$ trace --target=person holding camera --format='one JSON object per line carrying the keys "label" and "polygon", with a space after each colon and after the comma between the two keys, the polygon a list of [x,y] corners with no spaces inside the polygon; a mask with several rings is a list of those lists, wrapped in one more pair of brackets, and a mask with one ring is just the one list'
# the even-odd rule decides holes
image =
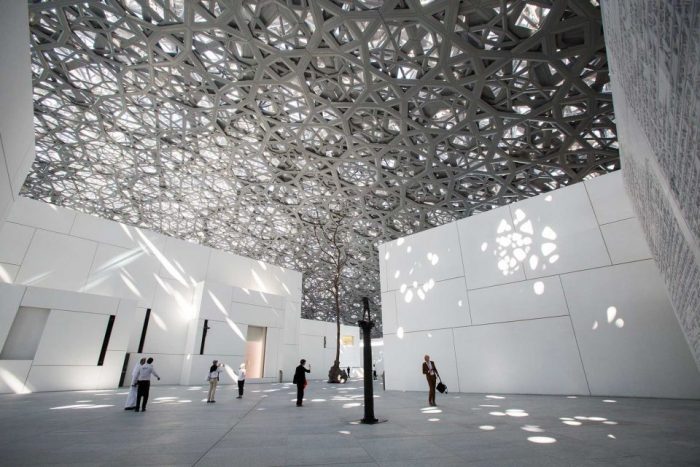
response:
{"label": "person holding camera", "polygon": [[207,400],[207,403],[214,403],[216,402],[214,398],[217,386],[220,379],[220,375],[221,369],[224,365],[223,363],[218,364],[218,360],[213,360],[212,364],[209,370],[209,373],[207,377],[207,381],[209,382],[209,388]]}

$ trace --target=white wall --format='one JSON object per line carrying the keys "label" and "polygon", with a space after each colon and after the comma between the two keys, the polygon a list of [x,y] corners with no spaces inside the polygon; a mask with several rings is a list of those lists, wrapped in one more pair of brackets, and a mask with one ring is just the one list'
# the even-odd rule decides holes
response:
{"label": "white wall", "polygon": [[[132,319],[125,321],[125,350],[132,354],[129,368],[141,357],[137,352],[146,308],[152,309],[143,353],[154,357],[162,379],[160,384],[198,384],[205,380],[206,370],[214,358],[238,365],[245,355],[237,329],[244,337],[248,325],[267,327],[265,380],[277,380],[279,370],[285,368],[285,355],[298,353],[298,333],[301,308],[301,274],[294,271],[74,211],[25,198],[18,198],[0,230],[0,282],[24,285],[39,289],[75,292],[87,296],[101,296],[134,300],[136,307],[131,313]],[[201,332],[204,318],[211,321],[204,354],[200,355]],[[224,382],[231,382],[236,378],[228,370]]]}
{"label": "white wall", "polygon": [[674,314],[660,276],[623,187],[621,172],[616,172],[385,244],[379,247],[384,335],[384,361],[388,389],[427,390],[420,368],[424,354],[431,354],[448,386],[464,392],[490,392],[548,394],[576,394],[700,398],[700,376]]}
{"label": "white wall", "polygon": [[30,59],[28,9],[26,2],[3,2],[0,18],[0,106],[0,179],[0,224],[1,226],[10,207],[17,196],[34,160],[34,149],[35,145],[33,121],[33,107]]}
{"label": "white wall", "polygon": [[[312,373],[308,376],[313,379],[327,379],[329,370],[334,363],[336,343],[336,323],[302,319],[300,323],[299,338],[299,355],[291,361],[291,366],[284,370],[286,375],[289,370],[292,376],[294,368],[298,365],[301,358],[306,359],[312,366]],[[352,376],[357,376],[357,369],[362,365],[362,352],[360,344],[360,329],[356,326],[341,325],[341,336],[354,336],[353,346],[341,344],[340,353],[340,367],[344,369],[351,367]],[[326,345],[324,349],[324,336],[326,340]]]}
{"label": "white wall", "polygon": [[[75,389],[103,389],[117,387],[128,342],[129,322],[133,317],[136,302],[132,300],[8,284],[0,284],[0,322],[9,329],[17,314],[29,309],[45,309],[48,315],[32,358],[25,360],[0,359],[0,393],[21,393]],[[107,326],[109,315],[114,315],[115,319],[103,365],[97,366]],[[9,337],[4,332],[0,337],[0,349],[4,346]]]}

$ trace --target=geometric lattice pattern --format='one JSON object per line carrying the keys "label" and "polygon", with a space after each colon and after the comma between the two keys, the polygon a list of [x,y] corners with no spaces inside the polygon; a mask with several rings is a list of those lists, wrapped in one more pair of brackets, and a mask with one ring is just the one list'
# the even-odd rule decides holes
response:
{"label": "geometric lattice pattern", "polygon": [[618,169],[619,157],[599,5],[588,0],[455,1],[381,0],[195,1],[170,0],[104,0],[100,1],[31,3],[30,12],[37,156],[22,195],[304,271],[304,316],[325,319],[332,315],[328,265],[321,261],[313,224],[337,230],[349,257],[342,302],[345,321],[356,321],[360,296],[369,295],[379,304],[376,244]]}

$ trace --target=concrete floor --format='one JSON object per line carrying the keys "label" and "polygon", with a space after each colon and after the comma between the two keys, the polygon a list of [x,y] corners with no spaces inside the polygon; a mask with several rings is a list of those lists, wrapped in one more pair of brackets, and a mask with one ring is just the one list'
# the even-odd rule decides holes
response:
{"label": "concrete floor", "polygon": [[147,413],[123,411],[126,390],[48,393],[0,396],[0,466],[51,464],[56,465],[170,465],[274,466],[291,465],[416,466],[590,466],[597,465],[636,466],[700,465],[700,401],[585,397],[452,394],[438,397],[438,408],[425,407],[426,393],[384,392],[376,386],[376,415],[390,421],[372,426],[352,424],[363,416],[361,381],[336,386],[313,380],[308,387],[305,408],[294,407],[294,386],[283,384],[248,384],[245,398],[236,401],[234,387],[219,387],[216,404],[206,404],[204,387],[153,387]]}

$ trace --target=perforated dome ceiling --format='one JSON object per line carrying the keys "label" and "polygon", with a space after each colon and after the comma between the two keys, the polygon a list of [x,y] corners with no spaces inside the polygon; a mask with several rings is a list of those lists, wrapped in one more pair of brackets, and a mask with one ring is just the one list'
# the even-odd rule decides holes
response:
{"label": "perforated dome ceiling", "polygon": [[329,269],[312,225],[324,223],[349,254],[342,300],[344,320],[355,322],[361,296],[369,295],[379,306],[377,244],[620,168],[599,6],[596,1],[340,1],[107,0],[87,2],[43,2],[30,4],[37,157],[23,189],[23,195],[305,272],[303,314],[311,318],[333,318]]}

